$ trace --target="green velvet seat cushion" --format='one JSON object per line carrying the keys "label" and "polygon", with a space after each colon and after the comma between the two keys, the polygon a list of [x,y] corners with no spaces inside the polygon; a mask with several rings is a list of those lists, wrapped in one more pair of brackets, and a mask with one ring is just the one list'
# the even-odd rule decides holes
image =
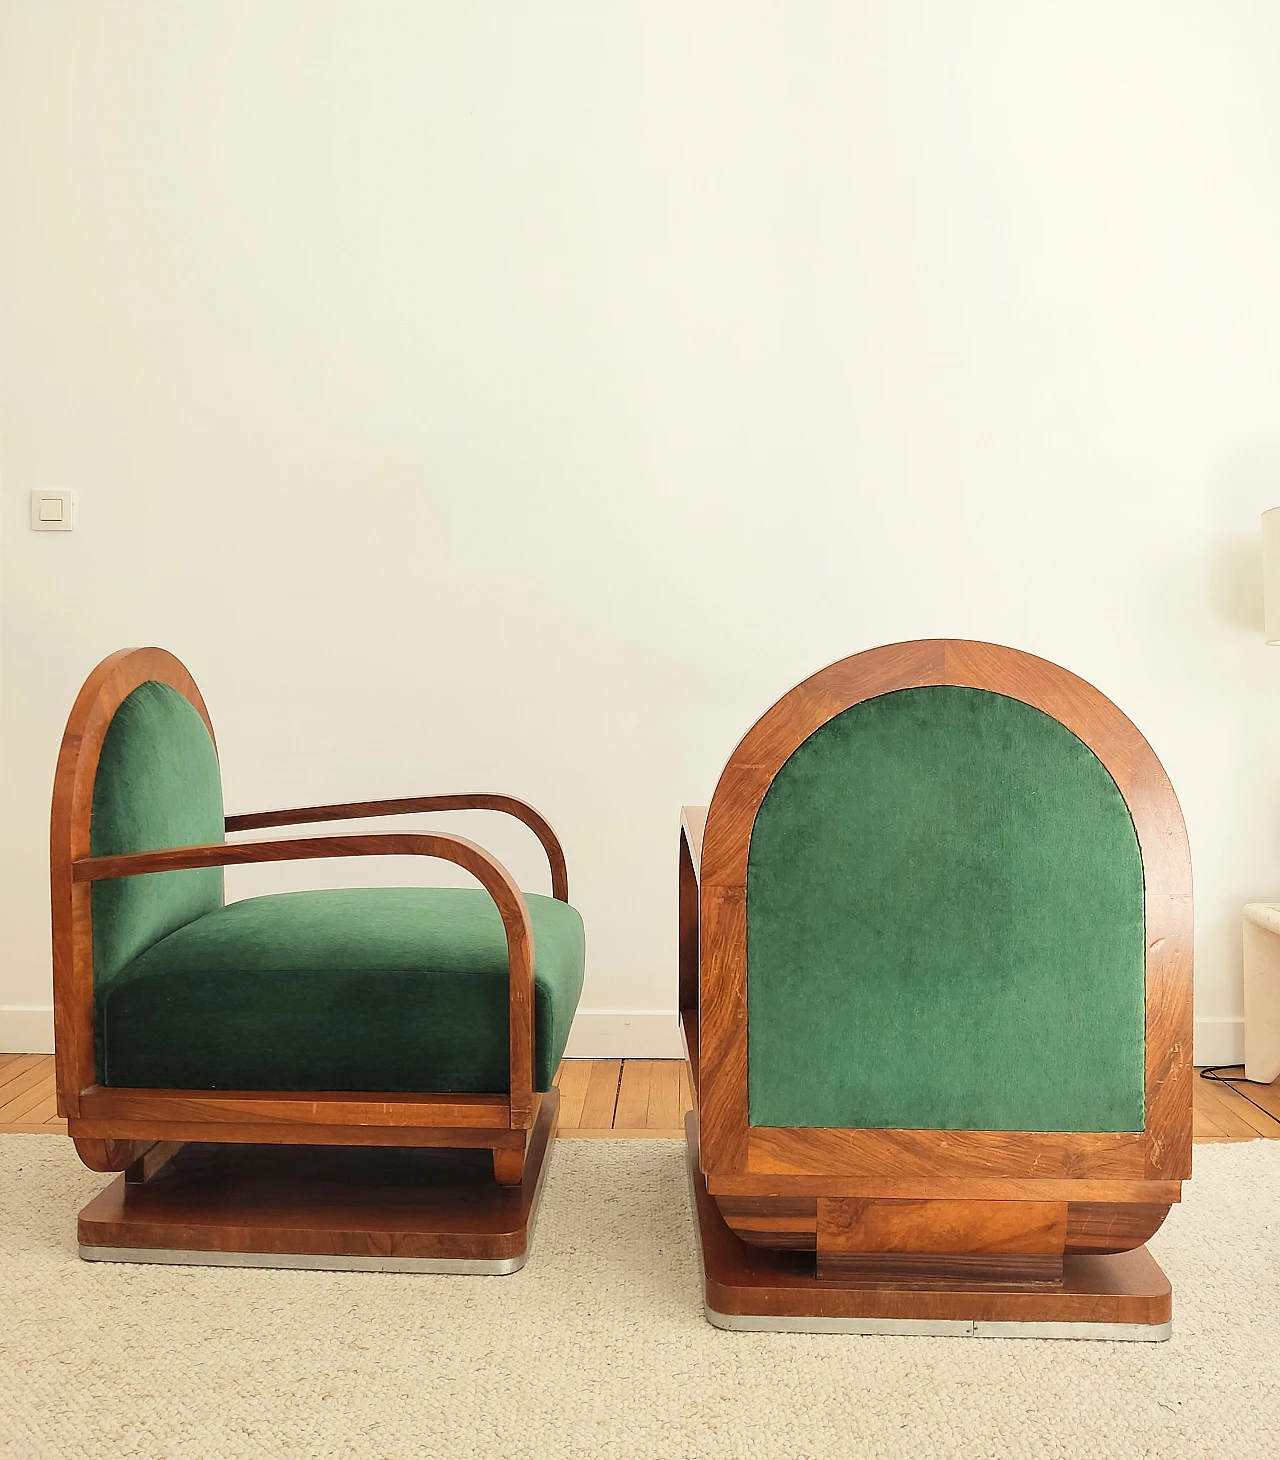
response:
{"label": "green velvet seat cushion", "polygon": [[758,811],[749,850],[747,893],[748,1086],[750,1122],[761,1126],[1135,1132],[1144,1124],[1144,892],[1140,851],[1128,809],[1109,773],[1087,746],[1057,721],[1013,697],[962,687],[929,686],[874,697],[840,713],[806,740],[779,770]]}
{"label": "green velvet seat cushion", "polygon": [[[509,1088],[508,964],[504,928],[496,907],[483,889],[389,888],[299,892],[258,897],[230,904],[181,928],[135,959],[102,992],[98,1006],[107,1083],[114,1086],[207,1089],[501,1092]],[[572,907],[547,897],[529,895],[535,950],[535,1085],[548,1090],[564,1050],[583,981],[585,944],[581,917]]]}

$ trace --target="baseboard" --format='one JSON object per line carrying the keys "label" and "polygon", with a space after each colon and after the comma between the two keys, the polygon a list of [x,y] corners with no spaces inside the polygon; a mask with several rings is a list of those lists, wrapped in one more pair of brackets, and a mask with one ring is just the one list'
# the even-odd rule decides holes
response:
{"label": "baseboard", "polygon": [[566,1050],[566,1058],[606,1059],[610,1058],[675,1059],[683,1057],[683,1048],[676,1014],[672,1011],[645,1009],[578,1009]]}
{"label": "baseboard", "polygon": [[53,1010],[50,1006],[0,1005],[0,1053],[33,1053],[50,1054],[54,1052]]}
{"label": "baseboard", "polygon": [[1244,1059],[1244,1018],[1221,1017],[1195,1020],[1193,1061],[1196,1066],[1242,1064]]}

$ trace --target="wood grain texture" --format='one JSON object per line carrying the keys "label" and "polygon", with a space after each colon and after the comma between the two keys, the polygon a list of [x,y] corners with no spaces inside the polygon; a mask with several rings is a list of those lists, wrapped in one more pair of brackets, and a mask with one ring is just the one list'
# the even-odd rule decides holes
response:
{"label": "wood grain texture", "polygon": [[612,1124],[613,1128],[638,1130],[648,1128],[648,1117],[651,1089],[656,1061],[644,1060],[628,1060],[623,1063]]}
{"label": "wood grain texture", "polygon": [[[162,649],[122,650],[103,661],[85,683],[68,717],[55,774],[50,835],[57,1091],[57,1113],[67,1115],[69,1131],[89,1161],[112,1160],[128,1165],[137,1143],[156,1140],[229,1142],[483,1145],[509,1152],[522,1147],[535,1118],[532,930],[524,897],[506,869],[482,848],[464,838],[421,832],[309,837],[167,849],[101,859],[90,856],[92,793],[105,734],[120,703],[144,682],[157,681],[171,686],[196,709],[214,739],[211,719],[195,682],[180,661]],[[467,870],[490,894],[502,918],[508,946],[509,984],[510,1091],[481,1099],[426,1093],[387,1097],[349,1092],[268,1092],[102,1091],[95,1086],[91,888],[93,881],[188,868],[373,855],[413,855],[444,859]],[[554,895],[567,900],[567,875],[559,840],[541,815],[515,798],[477,794],[313,807],[228,818],[230,829],[477,807],[510,813],[535,831],[548,855]],[[510,1173],[513,1156],[497,1158]]]}
{"label": "wood grain texture", "polygon": [[25,1064],[19,1065],[14,1073],[0,1085],[0,1124],[21,1118],[20,1112],[24,1112],[46,1095],[48,1087],[47,1073],[38,1056],[29,1056]]}
{"label": "wood grain texture", "polygon": [[579,1120],[580,1126],[591,1129],[609,1129],[613,1127],[621,1076],[622,1060],[597,1060],[591,1062],[592,1066]]}
{"label": "wood grain texture", "polygon": [[156,1142],[143,1152],[125,1169],[124,1178],[128,1184],[142,1184],[154,1177],[182,1151],[186,1148],[186,1144],[181,1142]]}
{"label": "wood grain texture", "polygon": [[523,1179],[526,1156],[526,1148],[522,1145],[514,1148],[493,1148],[492,1153],[492,1168],[495,1181],[501,1186],[519,1186]]}
{"label": "wood grain texture", "polygon": [[1096,1133],[981,1131],[953,1131],[753,1127],[747,1133],[747,1174],[883,1176],[994,1177],[1006,1173],[1012,1177],[1140,1180],[1144,1177],[1146,1142],[1142,1133]]}
{"label": "wood grain texture", "polygon": [[1063,1259],[1061,1282],[1033,1282],[1021,1285],[983,1280],[969,1285],[942,1277],[931,1287],[927,1279],[908,1284],[855,1277],[817,1278],[814,1253],[750,1245],[739,1240],[727,1226],[706,1187],[697,1146],[697,1121],[691,1114],[686,1123],[689,1168],[704,1275],[704,1297],[709,1308],[721,1314],[835,1318],[872,1318],[998,1322],[1071,1322],[1163,1324],[1169,1320],[1172,1306],[1170,1285],[1144,1246],[1115,1255],[1069,1254]]}
{"label": "wood grain texture", "polygon": [[[1094,1201],[1071,1199],[1073,1190],[1086,1184],[1043,1183],[1053,1189],[1012,1194],[997,1183],[986,1183],[985,1192],[951,1195],[952,1187],[940,1188],[949,1195],[937,1197],[937,1184],[891,1200],[941,1201],[982,1207],[1016,1204],[1021,1200],[1037,1207],[1050,1203],[1066,1207],[1064,1250],[1070,1253],[1107,1253],[1128,1251],[1145,1243],[1162,1226],[1171,1204],[1141,1203],[1142,1189],[1130,1193],[1130,1200]],[[817,1214],[819,1197],[791,1196],[717,1196],[713,1198],[726,1225],[745,1243],[796,1250],[815,1250],[817,1245]]]}
{"label": "wood grain texture", "polygon": [[508,1100],[500,1095],[389,1095],[385,1093],[221,1091],[149,1089],[94,1086],[82,1093],[80,1119],[144,1122],[151,1119],[207,1120],[217,1123],[274,1122],[286,1125],[300,1124],[371,1126],[431,1125],[506,1130],[510,1128]]}
{"label": "wood grain texture", "polygon": [[259,1146],[191,1144],[159,1163],[145,1183],[119,1179],[79,1213],[79,1241],[86,1246],[284,1254],[501,1260],[520,1256],[526,1250],[554,1132],[559,1100],[553,1094],[541,1103],[519,1185],[504,1185],[495,1179],[488,1151],[338,1147],[265,1151]]}
{"label": "wood grain texture", "polygon": [[[714,1189],[721,1179],[747,1176],[976,1177],[1170,1182],[1189,1176],[1192,1133],[1190,862],[1180,808],[1160,763],[1133,724],[1098,690],[1056,665],[1015,650],[954,639],[891,645],[843,660],[805,681],[766,712],[734,751],[718,783],[708,813],[698,875],[700,942],[697,1066],[701,1162]],[[1142,1134],[1002,1132],[785,1130],[748,1126],[745,896],[748,850],[756,813],[776,773],[795,748],[835,715],[877,694],[932,684],[970,686],[1018,698],[1061,721],[1093,750],[1116,782],[1130,810],[1142,855],[1147,898],[1145,1130]]]}
{"label": "wood grain texture", "polygon": [[1246,1085],[1250,1100],[1224,1081],[1199,1077],[1193,1080],[1196,1115],[1211,1114],[1218,1140],[1256,1139],[1260,1136],[1272,1139],[1280,1138],[1280,1120],[1257,1107],[1268,1104],[1275,1107],[1278,1086]]}
{"label": "wood grain texture", "polygon": [[591,1076],[593,1060],[562,1060],[555,1082],[561,1097],[561,1130],[576,1129],[581,1126],[581,1117]]}
{"label": "wood grain texture", "polygon": [[82,1163],[91,1170],[101,1172],[124,1171],[131,1168],[139,1161],[143,1159],[156,1142],[148,1138],[136,1139],[84,1135],[73,1138],[77,1153]]}
{"label": "wood grain texture", "polygon": [[824,1198],[817,1201],[816,1226],[819,1252],[942,1254],[1000,1253],[1007,1254],[1061,1254],[1066,1246],[1067,1202],[908,1200]]}
{"label": "wood grain texture", "polygon": [[1183,1184],[1175,1181],[1075,1179],[1065,1178],[948,1177],[932,1174],[916,1176],[767,1175],[717,1176],[708,1178],[709,1189],[718,1196],[836,1196],[911,1199],[995,1200],[1133,1202],[1152,1200],[1174,1203],[1179,1201]]}
{"label": "wood grain texture", "polygon": [[508,795],[485,793],[452,794],[307,807],[227,816],[224,827],[228,833],[259,829],[343,820],[469,809],[487,809],[511,816],[530,828],[538,838],[548,859],[553,898],[568,902],[568,882],[567,867],[561,843],[549,822],[529,804]]}
{"label": "wood grain texture", "polygon": [[137,1156],[127,1148],[162,1141],[223,1144],[436,1146],[515,1149],[525,1145],[525,1130],[474,1127],[449,1128],[430,1125],[372,1125],[289,1123],[262,1120],[212,1121],[207,1118],[176,1115],[162,1119],[154,1116],[134,1123],[115,1117],[101,1120],[71,1117],[67,1121],[68,1131],[83,1159],[85,1145],[101,1142],[120,1151],[118,1164],[107,1166],[84,1162],[95,1170],[125,1170]]}
{"label": "wood grain texture", "polygon": [[1064,1274],[1064,1259],[1061,1254],[1011,1253],[921,1253],[824,1251],[820,1245],[816,1253],[815,1276],[820,1281],[835,1281],[865,1288],[886,1288],[896,1292],[915,1290],[972,1292],[976,1289],[991,1291],[1004,1287],[1022,1290],[1032,1286],[1061,1288]]}

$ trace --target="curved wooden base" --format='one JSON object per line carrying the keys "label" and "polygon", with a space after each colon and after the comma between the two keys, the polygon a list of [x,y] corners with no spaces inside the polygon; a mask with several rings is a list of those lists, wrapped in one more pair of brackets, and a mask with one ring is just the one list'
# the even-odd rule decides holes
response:
{"label": "curved wooden base", "polygon": [[80,1255],[86,1259],[194,1264],[506,1273],[517,1270],[525,1261],[558,1116],[558,1090],[543,1097],[518,1186],[501,1186],[494,1178],[492,1153],[486,1149],[186,1144],[152,1172],[137,1171],[117,1180],[79,1213]]}
{"label": "curved wooden base", "polygon": [[1170,1283],[1145,1248],[1112,1255],[1067,1254],[1060,1283],[943,1280],[936,1285],[916,1278],[907,1286],[880,1278],[869,1282],[855,1277],[816,1277],[813,1252],[776,1250],[745,1244],[729,1229],[707,1187],[698,1162],[696,1114],[686,1117],[689,1172],[702,1257],[707,1316],[716,1327],[824,1331],[1162,1340],[1169,1336],[1172,1304]]}

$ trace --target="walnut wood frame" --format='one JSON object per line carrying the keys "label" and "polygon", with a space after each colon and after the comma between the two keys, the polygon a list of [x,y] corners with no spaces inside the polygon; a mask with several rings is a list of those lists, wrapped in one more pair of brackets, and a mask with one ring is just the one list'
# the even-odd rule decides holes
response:
{"label": "walnut wood frame", "polygon": [[[800,1192],[823,1198],[944,1196],[957,1200],[1049,1196],[1084,1201],[1166,1202],[1179,1200],[1180,1182],[1191,1173],[1192,933],[1191,870],[1184,824],[1174,790],[1153,751],[1129,719],[1095,688],[1054,664],[1009,648],[961,640],[931,640],[881,647],[832,664],[785,695],[744,737],[722,773],[702,829],[687,815],[681,843],[681,1003],[697,1097],[701,1169],[712,1194],[748,1198]],[[746,917],[747,855],[755,817],[768,787],[790,754],[821,726],[852,705],[890,691],[930,685],[953,685],[989,690],[1021,700],[1058,720],[1088,745],[1113,777],[1131,814],[1143,859],[1146,917],[1145,1129],[1139,1133],[772,1128],[749,1125],[747,1082]]]}
{"label": "walnut wood frame", "polygon": [[[483,848],[464,838],[436,833],[396,832],[209,844],[95,858],[90,855],[90,824],[94,783],[105,735],[118,706],[141,684],[156,680],[180,692],[197,711],[214,739],[210,716],[194,680],[179,660],[160,648],[118,650],[95,669],[76,698],[61,745],[55,777],[51,822],[51,878],[57,1103],[84,1164],[101,1171],[127,1169],[157,1141],[465,1147],[491,1148],[497,1177],[505,1184],[520,1183],[527,1144],[541,1098],[533,1089],[533,936],[525,899],[508,871]],[[444,859],[469,871],[492,897],[503,920],[509,959],[510,1089],[497,1094],[165,1090],[104,1087],[96,1082],[91,888],[94,881],[198,867],[376,855],[413,855]],[[436,810],[493,809],[516,817],[535,831],[548,857],[554,898],[568,901],[564,853],[550,825],[533,808],[514,798],[486,793],[447,795],[253,813],[225,818],[227,832]]]}

